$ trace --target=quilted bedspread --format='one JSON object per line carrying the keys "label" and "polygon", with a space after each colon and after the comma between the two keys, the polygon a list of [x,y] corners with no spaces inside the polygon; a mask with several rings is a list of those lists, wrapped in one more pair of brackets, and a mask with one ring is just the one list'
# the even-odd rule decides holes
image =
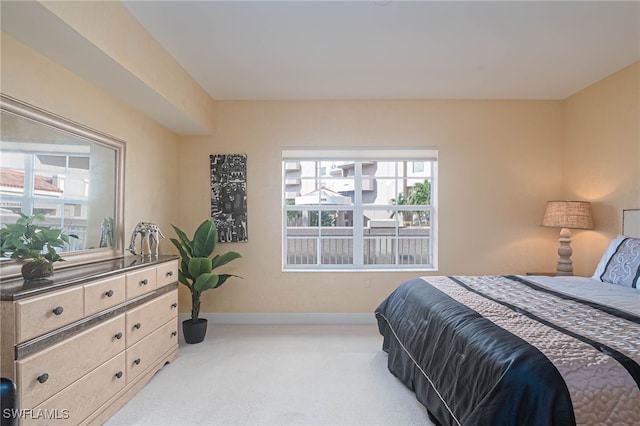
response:
{"label": "quilted bedspread", "polygon": [[563,425],[582,424],[640,425],[640,316],[556,291],[516,276],[474,276],[450,277],[438,276],[412,279],[402,284],[376,309],[379,330],[384,338],[383,349],[388,352],[388,367],[404,384],[414,391],[419,401],[426,406],[432,419],[443,425]]}

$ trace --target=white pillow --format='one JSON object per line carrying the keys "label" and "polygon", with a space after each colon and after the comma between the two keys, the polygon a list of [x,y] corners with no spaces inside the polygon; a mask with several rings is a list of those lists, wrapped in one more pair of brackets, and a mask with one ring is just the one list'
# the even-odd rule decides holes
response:
{"label": "white pillow", "polygon": [[640,279],[640,239],[621,236],[613,240],[598,266],[593,278],[608,283],[620,285],[627,287],[638,288],[638,282]]}

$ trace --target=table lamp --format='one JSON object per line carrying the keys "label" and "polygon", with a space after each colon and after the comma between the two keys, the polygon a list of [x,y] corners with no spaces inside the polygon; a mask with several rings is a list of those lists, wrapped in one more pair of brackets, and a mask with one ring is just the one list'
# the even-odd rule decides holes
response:
{"label": "table lamp", "polygon": [[573,275],[573,268],[571,259],[572,251],[570,244],[571,242],[571,233],[570,229],[593,229],[593,222],[590,203],[582,201],[548,201],[541,226],[550,227],[561,228],[559,238],[560,246],[558,250],[559,259],[557,265],[556,275]]}

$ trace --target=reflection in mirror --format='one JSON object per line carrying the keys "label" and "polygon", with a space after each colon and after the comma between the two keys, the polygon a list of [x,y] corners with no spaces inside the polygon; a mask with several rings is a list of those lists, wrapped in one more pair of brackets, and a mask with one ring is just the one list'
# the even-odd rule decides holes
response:
{"label": "reflection in mirror", "polygon": [[124,150],[123,142],[22,103],[3,95],[0,119],[1,152],[0,163],[0,224],[15,223],[21,212],[26,215],[43,214],[47,220],[41,224],[63,229],[66,233],[78,235],[78,239],[71,239],[69,246],[61,250],[69,253],[65,257],[76,252],[92,251],[105,257],[115,257],[122,252],[123,231],[122,226],[122,173]]}

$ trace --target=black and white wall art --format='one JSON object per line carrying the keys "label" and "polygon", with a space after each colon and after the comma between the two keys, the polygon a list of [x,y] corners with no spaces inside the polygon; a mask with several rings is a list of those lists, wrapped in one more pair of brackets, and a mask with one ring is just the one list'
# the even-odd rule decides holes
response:
{"label": "black and white wall art", "polygon": [[224,155],[210,155],[211,207],[211,215],[218,229],[218,242],[244,242],[248,240],[247,226],[246,167],[248,157],[244,154],[226,154]]}

